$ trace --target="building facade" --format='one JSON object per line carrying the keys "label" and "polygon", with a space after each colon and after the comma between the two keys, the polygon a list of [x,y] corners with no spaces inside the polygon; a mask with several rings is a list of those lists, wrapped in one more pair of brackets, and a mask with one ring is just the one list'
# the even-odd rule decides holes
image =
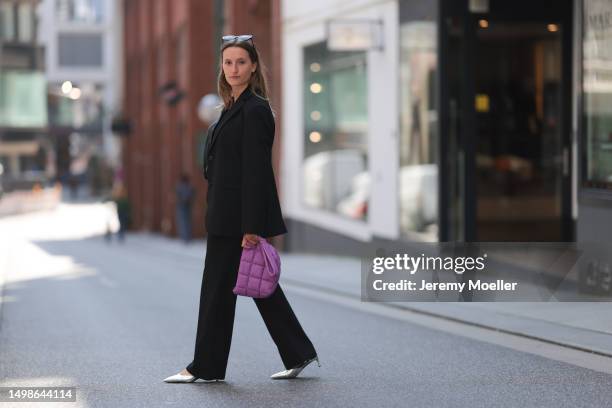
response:
{"label": "building facade", "polygon": [[283,1],[283,133],[282,168],[283,211],[290,223],[286,243],[290,249],[359,254],[365,249],[419,241],[567,241],[604,240],[612,224],[609,202],[607,142],[610,131],[611,0],[522,1],[490,0],[329,1]]}
{"label": "building facade", "polygon": [[53,170],[53,149],[48,137],[47,126],[46,82],[44,76],[44,49],[37,41],[38,17],[37,13],[38,1],[26,0],[1,0],[0,6],[0,177],[4,191],[10,191],[16,189],[29,188],[35,183],[44,183]]}
{"label": "building facade", "polygon": [[49,131],[54,141],[57,158],[57,175],[60,180],[75,182],[88,180],[94,195],[102,193],[112,183],[112,174],[120,164],[120,140],[111,131],[112,118],[120,102],[122,87],[122,23],[119,0],[43,0],[39,10],[40,22],[39,39],[45,46],[45,69],[48,91]]}

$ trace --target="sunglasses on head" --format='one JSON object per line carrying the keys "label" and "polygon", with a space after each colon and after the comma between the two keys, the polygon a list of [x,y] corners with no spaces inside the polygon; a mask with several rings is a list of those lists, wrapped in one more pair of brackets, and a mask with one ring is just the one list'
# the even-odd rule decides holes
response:
{"label": "sunglasses on head", "polygon": [[250,35],[226,35],[222,37],[222,44],[243,42],[248,42],[253,46],[254,46],[253,37],[253,35],[248,34]]}

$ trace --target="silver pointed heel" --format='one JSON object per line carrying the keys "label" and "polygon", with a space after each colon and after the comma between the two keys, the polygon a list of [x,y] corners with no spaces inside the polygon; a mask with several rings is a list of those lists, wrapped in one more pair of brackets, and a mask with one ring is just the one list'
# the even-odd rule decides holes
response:
{"label": "silver pointed heel", "polygon": [[[195,382],[199,378],[192,375],[184,375],[178,372],[178,374],[168,377],[163,381],[169,383],[191,383]],[[224,382],[224,379],[201,379],[202,382],[207,383]]]}
{"label": "silver pointed heel", "polygon": [[321,366],[317,355],[314,358],[307,360],[299,366],[273,374],[270,378],[275,380],[280,379],[289,379],[296,378],[304,368],[314,361],[316,361],[319,367]]}
{"label": "silver pointed heel", "polygon": [[192,375],[184,375],[180,373],[177,374],[173,375],[166,378],[163,381],[167,383],[190,383],[194,382],[198,378]]}

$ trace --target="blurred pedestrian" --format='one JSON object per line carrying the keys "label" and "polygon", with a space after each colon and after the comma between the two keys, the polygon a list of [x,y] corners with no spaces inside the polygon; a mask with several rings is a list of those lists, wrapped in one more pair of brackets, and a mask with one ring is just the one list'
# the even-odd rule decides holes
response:
{"label": "blurred pedestrian", "polygon": [[[193,361],[179,373],[163,380],[169,382],[191,383],[199,378],[207,382],[224,381],[232,336],[236,297],[233,293],[243,247],[255,245],[260,240],[287,232],[282,216],[271,160],[275,126],[274,117],[267,98],[268,91],[261,61],[251,35],[222,37],[218,91],[224,103],[220,119],[209,127],[204,154],[204,175],[208,179],[207,246],[201,293],[198,323]],[[272,379],[294,378],[309,364],[318,359],[316,350],[302,328],[279,285],[270,297],[253,299],[278,350],[286,370],[273,374]]]}
{"label": "blurred pedestrian", "polygon": [[76,174],[70,173],[69,176],[68,184],[69,184],[70,197],[72,201],[76,201],[78,197],[79,181],[78,177]]}
{"label": "blurred pedestrian", "polygon": [[193,187],[191,186],[189,176],[188,174],[182,174],[176,188],[176,195],[177,199],[176,210],[177,223],[179,234],[184,243],[189,243],[191,239],[192,224],[191,226],[191,213],[192,203],[195,192]]}
{"label": "blurred pedestrian", "polygon": [[112,196],[112,200],[115,204],[117,213],[118,223],[118,228],[117,235],[120,242],[123,242],[125,239],[125,232],[129,226],[131,218],[131,209],[130,204],[128,198],[126,189],[123,183],[118,183],[113,187]]}

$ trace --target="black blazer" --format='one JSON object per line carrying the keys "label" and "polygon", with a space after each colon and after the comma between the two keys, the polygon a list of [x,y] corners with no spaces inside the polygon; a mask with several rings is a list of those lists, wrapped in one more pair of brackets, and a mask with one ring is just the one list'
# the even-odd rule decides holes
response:
{"label": "black blazer", "polygon": [[232,236],[241,236],[246,233],[267,237],[283,234],[287,231],[282,215],[272,165],[272,150],[275,128],[274,118],[268,102],[247,88],[228,111],[224,109],[219,120],[211,125],[208,130],[204,153],[204,176],[209,182],[207,199],[208,209],[205,220],[208,232],[215,235]]}

